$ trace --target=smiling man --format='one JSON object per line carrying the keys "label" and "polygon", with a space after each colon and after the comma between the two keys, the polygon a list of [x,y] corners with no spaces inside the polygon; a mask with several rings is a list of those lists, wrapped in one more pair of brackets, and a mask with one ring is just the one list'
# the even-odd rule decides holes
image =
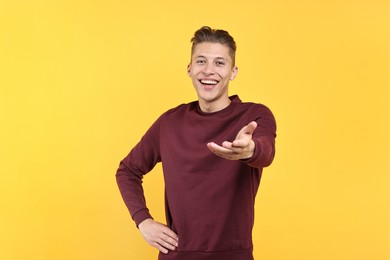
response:
{"label": "smiling man", "polygon": [[229,47],[226,46],[220,43],[208,42],[196,43],[192,54],[192,58],[191,62],[188,66],[188,73],[197,92],[198,96],[199,105],[202,111],[209,112],[213,112],[221,110],[228,106],[230,104],[230,100],[228,96],[228,88],[229,82],[235,78],[238,70],[234,63],[233,57],[229,53]]}
{"label": "smiling man", "polygon": [[[197,93],[198,100],[169,110],[160,116],[145,134],[140,141],[121,162],[116,174],[117,182],[126,205],[145,240],[160,251],[159,260],[193,259],[218,260],[253,260],[252,230],[254,222],[254,207],[255,197],[259,186],[263,168],[271,164],[275,153],[276,123],[271,111],[264,105],[240,101],[239,96],[229,96],[228,92],[229,82],[237,76],[238,69],[235,64],[236,43],[227,31],[203,27],[197,31],[192,39],[191,61],[187,68],[188,74]],[[146,205],[142,184],[142,179],[158,162],[162,162],[165,184],[166,225],[158,222],[153,219]]]}

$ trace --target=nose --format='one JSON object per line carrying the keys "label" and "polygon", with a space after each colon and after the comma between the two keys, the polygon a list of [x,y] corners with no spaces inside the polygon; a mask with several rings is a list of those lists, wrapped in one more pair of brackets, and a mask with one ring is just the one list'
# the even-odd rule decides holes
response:
{"label": "nose", "polygon": [[206,63],[204,67],[203,72],[204,74],[209,75],[214,73],[214,67],[212,63]]}

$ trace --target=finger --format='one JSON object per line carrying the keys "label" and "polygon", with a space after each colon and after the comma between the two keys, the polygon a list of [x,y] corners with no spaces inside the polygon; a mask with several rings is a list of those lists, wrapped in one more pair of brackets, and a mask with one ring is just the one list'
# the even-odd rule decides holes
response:
{"label": "finger", "polygon": [[250,142],[250,139],[246,140],[235,140],[233,143],[229,142],[226,141],[222,143],[222,147],[227,149],[231,151],[231,152],[226,151],[228,150],[223,151],[219,151],[225,153],[225,155],[238,154],[240,154],[246,151]]}
{"label": "finger", "polygon": [[166,227],[165,228],[163,231],[163,232],[169,239],[173,241],[173,244],[177,246],[178,242],[178,236],[174,231],[173,232],[170,228]]}
{"label": "finger", "polygon": [[176,248],[177,247],[173,245],[166,240],[162,238],[159,238],[155,241],[159,244],[166,249],[175,250]]}
{"label": "finger", "polygon": [[253,134],[254,130],[257,128],[257,123],[254,121],[251,122],[246,126],[244,131],[245,133],[250,135]]}
{"label": "finger", "polygon": [[230,149],[231,150],[233,146],[233,143],[231,142],[225,141],[222,143],[222,147],[228,149]]}
{"label": "finger", "polygon": [[232,150],[228,149],[225,148],[220,146],[213,143],[209,144],[208,145],[209,149],[216,155],[225,159],[234,160],[238,159],[238,154],[234,153]]}
{"label": "finger", "polygon": [[152,246],[156,248],[161,252],[165,254],[167,254],[169,252],[167,248],[164,247],[157,242],[153,242],[152,245]]}
{"label": "finger", "polygon": [[162,239],[169,244],[175,247],[179,246],[178,245],[178,239],[176,235],[176,237],[172,237],[164,233]]}
{"label": "finger", "polygon": [[232,154],[233,152],[232,150],[218,145],[212,142],[213,143],[208,143],[207,145],[210,150],[218,155],[220,155],[220,156],[224,154]]}
{"label": "finger", "polygon": [[244,148],[248,146],[251,140],[250,138],[240,138],[242,139],[237,139],[232,142],[232,148],[234,151],[234,148],[240,148],[240,149]]}

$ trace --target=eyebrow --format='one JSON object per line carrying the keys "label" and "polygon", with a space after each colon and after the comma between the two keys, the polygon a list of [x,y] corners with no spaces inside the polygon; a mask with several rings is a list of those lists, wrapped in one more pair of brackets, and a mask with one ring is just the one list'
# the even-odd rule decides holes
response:
{"label": "eyebrow", "polygon": [[[200,55],[195,57],[196,59],[201,58],[205,58],[206,60],[207,57],[203,55]],[[224,57],[216,57],[213,59],[219,59],[226,60]]]}

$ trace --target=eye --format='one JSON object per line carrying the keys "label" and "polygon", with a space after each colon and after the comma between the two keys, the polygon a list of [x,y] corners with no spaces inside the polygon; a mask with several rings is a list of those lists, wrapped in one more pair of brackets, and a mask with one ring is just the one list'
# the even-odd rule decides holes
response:
{"label": "eye", "polygon": [[218,66],[224,66],[225,64],[225,62],[223,61],[217,61],[214,63]]}
{"label": "eye", "polygon": [[196,64],[204,64],[207,62],[205,60],[201,59],[197,60],[196,59]]}

